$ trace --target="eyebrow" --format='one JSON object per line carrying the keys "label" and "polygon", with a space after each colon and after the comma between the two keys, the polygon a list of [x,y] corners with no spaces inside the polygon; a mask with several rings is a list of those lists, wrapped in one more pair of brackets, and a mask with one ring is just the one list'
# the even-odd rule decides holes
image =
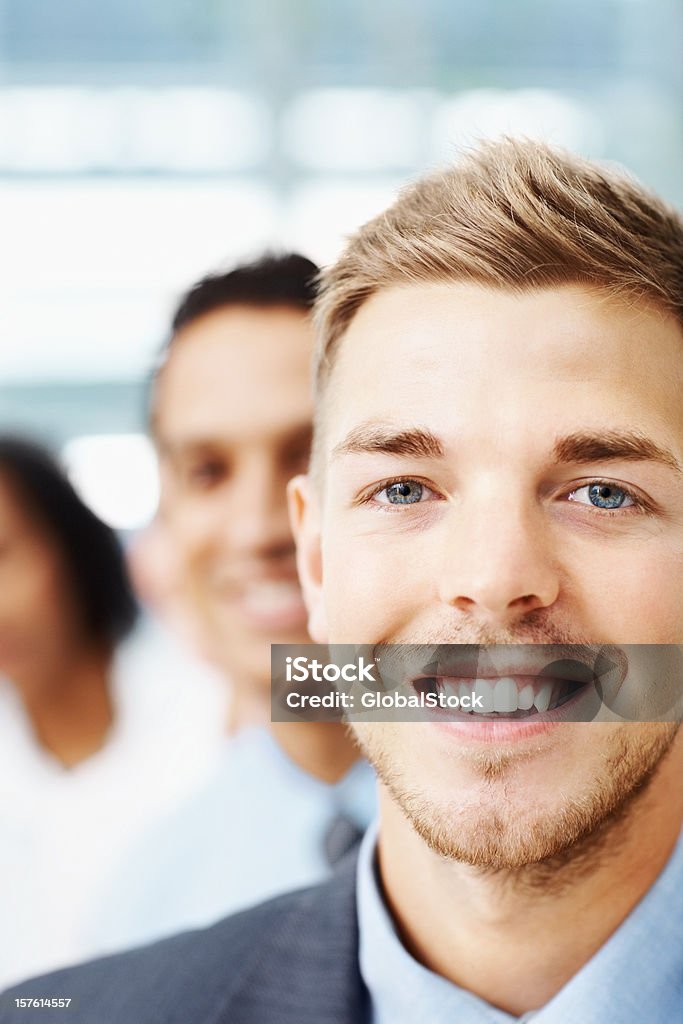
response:
{"label": "eyebrow", "polygon": [[166,446],[165,452],[173,458],[182,458],[187,456],[191,456],[203,455],[207,453],[213,453],[224,448],[218,440],[187,439],[186,440],[174,441]]}
{"label": "eyebrow", "polygon": [[683,474],[683,468],[672,452],[656,443],[644,435],[637,432],[606,432],[600,434],[576,433],[557,440],[553,450],[556,461],[560,463],[588,463],[606,461],[655,461]]}
{"label": "eyebrow", "polygon": [[[163,456],[178,457],[200,454],[207,452],[224,451],[230,448],[235,442],[231,440],[227,441],[218,434],[214,435],[208,433],[176,438],[169,438],[157,435],[156,444],[159,451]],[[277,445],[283,450],[302,443],[310,446],[313,428],[311,422],[305,421],[294,425],[283,433]]]}
{"label": "eyebrow", "polygon": [[352,429],[342,442],[338,443],[331,452],[331,459],[348,454],[384,454],[418,458],[443,458],[445,453],[443,444],[432,432],[423,428],[415,428],[404,430],[399,430],[384,424],[366,423]]}
{"label": "eyebrow", "polygon": [[[637,432],[624,432],[610,431],[599,434],[578,432],[559,439],[554,443],[553,452],[554,460],[561,464],[576,463],[589,463],[605,461],[655,461],[683,474],[683,468],[672,452]],[[351,430],[344,440],[334,447],[331,454],[332,459],[347,454],[385,454],[419,458],[444,458],[445,452],[443,444],[432,432],[424,428],[398,430],[386,424],[366,423]]]}

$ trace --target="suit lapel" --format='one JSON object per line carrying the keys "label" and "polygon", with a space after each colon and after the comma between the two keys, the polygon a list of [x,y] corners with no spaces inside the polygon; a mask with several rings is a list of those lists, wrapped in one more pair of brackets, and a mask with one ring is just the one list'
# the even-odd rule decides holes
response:
{"label": "suit lapel", "polygon": [[355,889],[356,854],[344,858],[330,881],[305,893],[274,925],[270,933],[259,939],[260,948],[250,962],[237,990],[216,1020],[216,1024],[363,1024],[368,1019],[367,993],[360,977],[358,962],[358,930]]}

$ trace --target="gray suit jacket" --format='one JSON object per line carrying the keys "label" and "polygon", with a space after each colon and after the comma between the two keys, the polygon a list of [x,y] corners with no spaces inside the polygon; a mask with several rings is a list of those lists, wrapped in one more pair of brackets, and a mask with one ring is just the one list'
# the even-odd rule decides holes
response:
{"label": "gray suit jacket", "polygon": [[[0,1024],[223,1024],[365,1024],[368,1018],[368,998],[358,970],[358,930],[355,899],[356,855],[343,859],[331,880],[317,887],[286,895],[226,919],[207,929],[186,933],[143,948],[60,971],[18,985],[0,996]],[[14,1000],[20,997],[47,998],[64,996],[73,999],[68,1009],[18,1008]]]}

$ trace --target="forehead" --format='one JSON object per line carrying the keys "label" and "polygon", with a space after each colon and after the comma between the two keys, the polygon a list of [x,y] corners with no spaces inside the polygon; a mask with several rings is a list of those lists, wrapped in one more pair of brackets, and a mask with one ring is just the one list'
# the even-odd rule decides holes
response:
{"label": "forehead", "polygon": [[204,315],[180,331],[174,340],[171,353],[158,383],[155,411],[155,430],[162,440],[179,443],[225,439],[236,441],[262,432],[271,433],[287,430],[294,423],[305,423],[311,416],[309,376],[313,340],[310,319],[303,311],[287,307],[265,308],[230,306]]}
{"label": "forehead", "polygon": [[[492,440],[546,431],[576,430],[587,424],[608,429],[616,424],[675,430],[683,444],[683,405],[679,399],[683,375],[683,332],[673,318],[648,305],[617,300],[600,291],[573,285],[518,294],[474,285],[445,283],[407,286],[380,291],[359,309],[340,345],[326,396],[326,447],[332,447],[362,420],[425,425],[446,437],[456,429],[459,437],[487,435]],[[629,415],[640,422],[628,424]]]}

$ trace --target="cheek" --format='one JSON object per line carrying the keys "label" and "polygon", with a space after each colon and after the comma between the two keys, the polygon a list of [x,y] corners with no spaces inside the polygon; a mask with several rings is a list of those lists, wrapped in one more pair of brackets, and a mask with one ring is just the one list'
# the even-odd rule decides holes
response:
{"label": "cheek", "polygon": [[57,567],[40,559],[29,559],[16,564],[18,571],[12,573],[8,579],[3,579],[3,591],[6,598],[3,602],[3,617],[10,616],[15,623],[29,631],[54,630],[54,624],[60,620],[66,598]]}
{"label": "cheek", "polygon": [[178,554],[186,569],[190,572],[201,567],[217,551],[221,549],[221,517],[214,506],[187,503],[187,507],[179,510],[171,525],[178,547]]}
{"label": "cheek", "polygon": [[643,723],[676,720],[680,722],[682,718],[683,647],[679,644],[663,643],[623,645],[628,662],[628,672],[624,682],[617,693],[605,700],[610,710],[628,721]]}
{"label": "cheek", "polygon": [[325,606],[330,641],[340,643],[374,643],[386,636],[398,633],[429,607],[433,599],[435,575],[425,552],[423,557],[417,538],[391,537],[374,534],[359,536],[331,530],[332,541],[323,540],[323,577]]}
{"label": "cheek", "polygon": [[672,553],[669,547],[659,546],[653,538],[648,544],[640,545],[638,549],[595,552],[589,561],[583,560],[581,565],[575,564],[572,570],[573,584],[586,610],[586,616],[596,635],[605,636],[611,641],[627,644],[683,643],[683,560],[680,555]]}

